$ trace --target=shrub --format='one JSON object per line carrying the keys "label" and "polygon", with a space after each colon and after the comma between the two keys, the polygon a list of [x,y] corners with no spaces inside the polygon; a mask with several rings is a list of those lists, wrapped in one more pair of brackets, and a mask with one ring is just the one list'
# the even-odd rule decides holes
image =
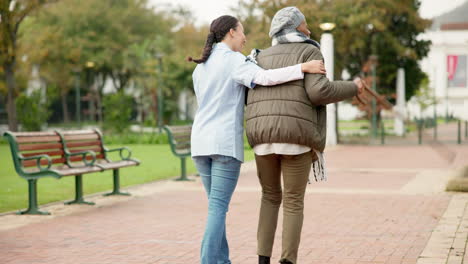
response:
{"label": "shrub", "polygon": [[127,131],[130,125],[130,120],[132,112],[133,100],[132,96],[125,95],[121,93],[114,94],[108,95],[104,98],[103,107],[104,105],[104,129],[114,131],[118,133],[118,134],[122,134]]}
{"label": "shrub", "polygon": [[41,91],[37,90],[37,91],[32,92],[30,96],[22,94],[16,99],[16,104],[18,116],[18,119],[22,125],[23,129],[27,131],[40,131],[43,124],[45,124],[52,112],[49,109],[50,103],[45,100],[41,95]]}

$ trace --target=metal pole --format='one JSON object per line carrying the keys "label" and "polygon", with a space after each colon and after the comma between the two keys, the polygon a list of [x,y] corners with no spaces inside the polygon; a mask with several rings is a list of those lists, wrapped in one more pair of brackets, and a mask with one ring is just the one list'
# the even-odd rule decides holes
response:
{"label": "metal pole", "polygon": [[457,144],[461,144],[461,120],[459,119],[457,123],[458,130],[457,133]]}
{"label": "metal pole", "polygon": [[445,102],[446,109],[445,118],[445,123],[448,123],[449,119],[449,116],[448,103],[449,105],[448,100],[448,87],[446,87]]}
{"label": "metal pole", "polygon": [[417,120],[418,134],[418,144],[421,145],[422,143],[422,127],[423,123],[422,120]]}
{"label": "metal pole", "polygon": [[[376,100],[374,97],[372,100],[372,136],[373,138],[377,138],[377,125]],[[376,66],[374,62],[372,65],[372,89],[375,93],[376,89]]]}
{"label": "metal pole", "polygon": [[[377,72],[376,74],[377,58],[377,47],[376,36],[377,38],[376,32],[373,32],[371,38],[371,54],[372,54],[370,58],[371,63],[372,85],[372,89],[375,93],[376,91],[376,78]],[[377,111],[376,100],[373,96],[371,104],[372,110],[372,121],[371,119],[372,125],[372,138],[377,138]]]}
{"label": "metal pole", "polygon": [[468,137],[468,121],[465,121],[465,139],[467,139]]}
{"label": "metal pole", "polygon": [[434,140],[437,140],[438,135],[437,131],[438,133],[437,128],[438,126],[437,117],[438,119],[437,114],[436,105],[434,105]]}
{"label": "metal pole", "polygon": [[384,121],[385,120],[381,119],[381,145],[385,145],[385,128]]}
{"label": "metal pole", "polygon": [[81,128],[81,107],[80,102],[81,104],[80,93],[80,77],[78,72],[76,73],[75,88],[75,95],[76,113],[76,120],[78,124],[78,127]]}
{"label": "metal pole", "polygon": [[[329,32],[324,32],[321,36],[321,41],[320,39],[321,47],[321,51],[323,55],[326,70],[327,74],[326,75],[329,80],[332,81],[334,80],[334,42],[333,35]],[[327,139],[326,145],[335,145],[338,143],[337,128],[337,117],[336,113],[337,109],[337,104],[329,104],[326,106],[327,110],[327,132],[326,141]]]}
{"label": "metal pole", "polygon": [[163,113],[163,101],[162,74],[162,56],[160,55],[158,55],[159,67],[158,66],[159,71],[159,75],[158,90],[157,97],[158,95],[158,128],[160,134],[162,131],[163,121],[162,123]]}
{"label": "metal pole", "polygon": [[191,179],[187,178],[186,163],[186,157],[180,157],[181,161],[181,177],[176,179],[176,181],[191,181]]}
{"label": "metal pole", "polygon": [[394,130],[396,135],[400,136],[404,136],[405,132],[405,128],[404,117],[406,112],[405,99],[405,71],[403,67],[399,67],[397,71],[397,86],[396,88],[397,90],[396,107],[395,107],[399,115],[395,115],[394,124]]}

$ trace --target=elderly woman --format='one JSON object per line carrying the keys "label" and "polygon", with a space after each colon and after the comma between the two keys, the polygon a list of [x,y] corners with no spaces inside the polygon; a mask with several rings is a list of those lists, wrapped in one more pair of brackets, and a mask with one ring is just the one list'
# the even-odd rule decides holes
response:
{"label": "elderly woman", "polygon": [[273,85],[304,78],[303,72],[324,73],[323,63],[319,61],[313,61],[300,63],[279,69],[269,70],[264,70],[255,64],[247,61],[245,56],[240,53],[246,41],[242,24],[234,16],[222,16],[212,21],[201,59],[188,59],[198,64],[193,73],[193,84],[199,108],[196,113],[191,136],[191,151],[194,162],[200,175],[208,197],[208,217],[201,247],[201,264],[226,264],[230,263],[225,221],[231,197],[236,187],[243,158],[243,128],[245,93],[246,87],[253,89],[256,84],[267,85]]}
{"label": "elderly woman", "polygon": [[[353,82],[329,81],[323,74],[306,74],[304,79],[275,86],[275,90],[259,86],[249,91],[246,112],[246,130],[249,143],[254,149],[259,181],[262,187],[261,205],[257,235],[259,263],[264,264],[270,263],[280,204],[283,202],[283,219],[281,263],[297,263],[297,258],[303,222],[303,212],[305,191],[312,165],[314,170],[314,177],[317,181],[326,179],[323,156],[326,136],[326,104],[338,102],[352,97],[362,90],[361,80],[357,79]],[[269,35],[272,39],[272,46],[255,56],[259,66],[265,69],[273,69],[293,65],[311,60],[323,60],[318,43],[309,38],[310,33],[304,15],[295,7],[287,7],[278,11],[272,21]],[[281,185],[281,172],[283,176],[284,192]]]}

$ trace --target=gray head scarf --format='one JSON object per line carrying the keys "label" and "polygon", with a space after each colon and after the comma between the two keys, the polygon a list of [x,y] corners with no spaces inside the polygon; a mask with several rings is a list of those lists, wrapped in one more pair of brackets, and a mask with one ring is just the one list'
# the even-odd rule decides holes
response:
{"label": "gray head scarf", "polygon": [[[314,40],[312,40],[307,36],[301,32],[296,29],[304,20],[305,22],[305,17],[297,7],[291,7],[286,7],[278,11],[273,18],[271,24],[269,35],[272,39],[272,47],[278,44],[291,43],[308,43],[320,48],[319,43]],[[252,62],[257,63],[256,59],[261,50],[255,48],[248,57],[247,55],[247,60]]]}
{"label": "gray head scarf", "polygon": [[311,39],[307,36],[301,32],[296,29],[304,20],[305,22],[305,17],[300,10],[296,7],[290,6],[292,7],[286,7],[278,11],[273,18],[271,24],[269,35],[272,39],[272,45],[274,46],[278,44],[304,42],[312,44],[320,48],[319,43]]}
{"label": "gray head scarf", "polygon": [[296,31],[296,28],[300,25],[302,21],[305,21],[305,17],[297,7],[290,6],[292,7],[286,7],[278,11],[275,15],[272,20],[270,29],[269,36],[272,37],[281,31],[286,31],[290,32],[292,31]]}

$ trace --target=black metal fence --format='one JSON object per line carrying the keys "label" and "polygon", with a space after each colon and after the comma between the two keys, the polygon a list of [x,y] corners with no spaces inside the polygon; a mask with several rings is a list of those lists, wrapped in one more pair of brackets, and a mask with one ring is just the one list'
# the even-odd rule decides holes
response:
{"label": "black metal fence", "polygon": [[356,130],[348,130],[345,126],[339,125],[339,144],[346,144],[397,145],[419,145],[436,142],[440,143],[449,144],[468,145],[468,121],[459,119],[444,120],[431,118],[417,119],[405,122],[405,132],[403,136],[397,136],[394,132],[392,120],[382,120],[379,124],[377,131],[371,131],[371,126],[361,123]]}

